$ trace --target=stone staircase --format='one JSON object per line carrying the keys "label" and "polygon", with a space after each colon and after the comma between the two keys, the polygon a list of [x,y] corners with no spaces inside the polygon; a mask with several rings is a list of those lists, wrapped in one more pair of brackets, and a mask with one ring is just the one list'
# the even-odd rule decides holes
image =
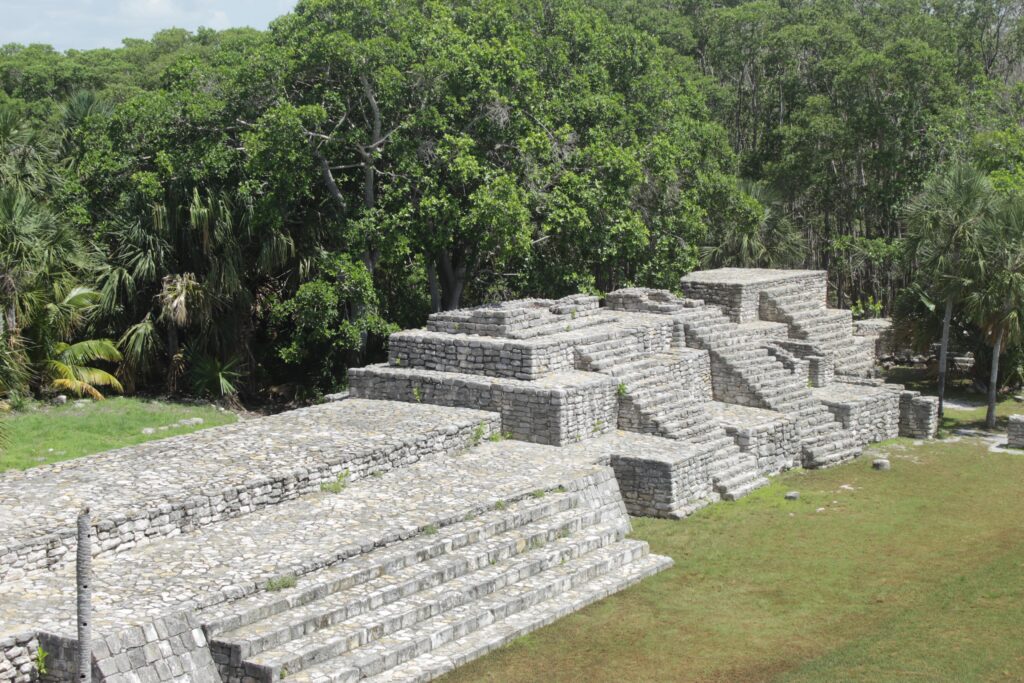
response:
{"label": "stone staircase", "polygon": [[395,545],[377,548],[345,562],[302,576],[294,587],[260,592],[199,615],[224,683],[330,682],[430,680],[505,643],[670,566],[670,559],[649,555],[647,543],[624,539],[631,527],[615,487],[606,485],[528,498],[485,512],[478,517],[426,532]]}
{"label": "stone staircase", "polygon": [[707,411],[704,404],[711,396],[700,396],[694,388],[694,382],[683,378],[681,367],[683,362],[679,354],[670,351],[656,354],[638,353],[623,347],[621,341],[609,340],[578,348],[583,367],[589,370],[610,376],[619,381],[620,391],[619,427],[626,430],[652,434],[682,441],[691,446],[701,455],[708,455],[714,468],[712,479],[715,491],[725,500],[735,500],[769,482],[758,470],[756,458],[742,453],[734,441]]}
{"label": "stone staircase", "polygon": [[847,433],[827,408],[814,398],[806,383],[806,378],[789,369],[766,348],[767,341],[759,324],[734,324],[717,306],[701,306],[682,310],[674,317],[681,325],[676,329],[682,343],[709,351],[716,380],[716,399],[794,415],[801,435],[802,466],[812,468],[824,467],[851,459],[860,453],[860,449],[853,436]]}
{"label": "stone staircase", "polygon": [[802,290],[778,289],[761,292],[762,301],[761,312],[762,318],[788,324],[792,338],[810,342],[833,354],[836,373],[861,377],[870,376],[874,367],[875,350],[873,338],[854,336],[852,315],[849,310],[827,308],[824,301],[809,296]]}

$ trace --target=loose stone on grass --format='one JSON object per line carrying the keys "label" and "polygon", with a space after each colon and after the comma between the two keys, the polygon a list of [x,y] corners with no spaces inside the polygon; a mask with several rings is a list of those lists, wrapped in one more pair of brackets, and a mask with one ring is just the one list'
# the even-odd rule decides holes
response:
{"label": "loose stone on grass", "polygon": [[887,471],[891,469],[891,464],[889,460],[884,458],[875,458],[872,463],[872,469],[880,471]]}

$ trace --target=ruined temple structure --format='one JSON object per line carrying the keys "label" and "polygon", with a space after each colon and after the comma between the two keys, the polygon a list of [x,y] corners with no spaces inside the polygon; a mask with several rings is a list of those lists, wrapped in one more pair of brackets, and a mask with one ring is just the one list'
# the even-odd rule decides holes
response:
{"label": "ruined temple structure", "polygon": [[387,363],[351,371],[349,399],[0,476],[0,681],[76,681],[75,518],[80,507],[90,506],[92,525],[92,676],[94,681],[238,683],[388,681],[425,681],[671,565],[629,536],[629,514],[681,518],[714,501],[737,499],[790,467],[822,468],[855,458],[866,443],[902,435],[929,439],[937,430],[936,401],[872,378],[875,357],[886,342],[886,322],[855,323],[847,311],[827,309],[823,272],[726,269],[693,273],[681,282],[682,298],[663,290],[627,289],[596,297],[517,301],[431,315],[426,328],[393,334]]}

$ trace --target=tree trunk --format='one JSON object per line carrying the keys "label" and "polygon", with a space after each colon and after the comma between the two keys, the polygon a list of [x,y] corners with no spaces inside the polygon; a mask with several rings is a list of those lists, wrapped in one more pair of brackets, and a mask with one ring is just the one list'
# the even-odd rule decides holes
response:
{"label": "tree trunk", "polygon": [[437,273],[440,284],[442,304],[443,310],[454,310],[460,307],[461,297],[465,284],[467,268],[463,259],[453,258],[447,250],[443,249],[438,252]]}
{"label": "tree trunk", "polygon": [[952,299],[947,299],[945,306],[945,310],[943,320],[939,362],[938,379],[938,417],[941,423],[944,413],[944,399],[947,369],[947,360],[951,320],[953,309],[953,303]]}
{"label": "tree trunk", "polygon": [[435,313],[441,311],[441,295],[438,280],[436,266],[433,259],[428,254],[425,257],[426,270],[431,302],[431,312]]}
{"label": "tree trunk", "polygon": [[988,388],[988,404],[986,418],[986,427],[991,430],[995,428],[996,424],[996,404],[998,383],[999,358],[1001,351],[1004,331],[1001,326],[994,342],[990,376]]}

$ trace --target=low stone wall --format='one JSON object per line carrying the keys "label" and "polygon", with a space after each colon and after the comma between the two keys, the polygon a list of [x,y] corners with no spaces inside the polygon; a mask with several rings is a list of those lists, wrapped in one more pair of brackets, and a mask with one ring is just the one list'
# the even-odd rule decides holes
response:
{"label": "low stone wall", "polygon": [[[92,646],[92,680],[107,683],[163,682],[167,681],[195,683],[220,683],[220,678],[201,625],[192,613],[184,612],[167,616],[101,637],[94,636]],[[77,680],[78,642],[73,639],[45,633],[40,635],[40,643],[47,652],[48,673],[40,680],[66,683]]]}
{"label": "low stone wall", "polygon": [[897,437],[900,433],[899,417],[900,413],[900,395],[896,392],[882,387],[874,388],[870,385],[838,382],[830,386],[830,392],[815,392],[815,398],[819,399],[829,410],[837,421],[854,437],[861,446]]}
{"label": "low stone wall", "polygon": [[1008,432],[1008,447],[1024,449],[1024,415],[1013,415],[1009,417]]}
{"label": "low stone wall", "polygon": [[927,439],[934,438],[938,431],[939,424],[938,413],[938,397],[922,396],[919,392],[907,390],[900,393],[899,408],[899,436],[917,439]]}
{"label": "low stone wall", "polygon": [[768,410],[716,402],[711,402],[708,411],[733,439],[741,451],[756,458],[758,469],[762,474],[774,474],[790,467],[793,462],[799,460],[801,452],[798,427],[790,417],[784,414]]}
{"label": "low stone wall", "polygon": [[25,683],[39,679],[35,664],[39,643],[36,632],[25,632],[16,634],[0,637],[0,683]]}
{"label": "low stone wall", "polygon": [[854,320],[853,325],[853,334],[856,336],[873,337],[875,342],[875,355],[876,359],[892,356],[895,352],[895,334],[892,320],[885,318],[874,318],[876,319]]}
{"label": "low stone wall", "polygon": [[571,338],[560,338],[554,335],[534,342],[415,330],[393,333],[389,339],[389,364],[396,367],[419,368],[436,371],[526,380],[535,380],[547,373],[571,370],[574,366],[573,344]]}
{"label": "low stone wall", "polygon": [[611,378],[594,373],[573,372],[550,376],[539,382],[504,380],[457,373],[395,368],[384,364],[350,370],[349,377],[351,394],[355,397],[413,402],[450,406],[473,406],[477,409],[501,414],[501,432],[518,440],[560,446],[604,433],[615,428],[617,421],[616,382]]}
{"label": "low stone wall", "polygon": [[610,455],[609,463],[614,471],[626,509],[631,515],[679,519],[717,499],[712,486],[708,460],[710,456],[701,456],[677,442],[655,441],[648,448],[638,438],[630,439],[630,451],[618,451]]}
{"label": "low stone wall", "polygon": [[715,270],[695,272],[681,278],[681,288],[689,299],[703,299],[706,303],[720,306],[733,322],[741,323],[754,322],[760,317],[771,320],[773,316],[761,316],[759,312],[761,304],[761,292],[782,287],[805,292],[808,298],[818,298],[825,306],[826,288],[826,271],[782,270],[724,268]]}

